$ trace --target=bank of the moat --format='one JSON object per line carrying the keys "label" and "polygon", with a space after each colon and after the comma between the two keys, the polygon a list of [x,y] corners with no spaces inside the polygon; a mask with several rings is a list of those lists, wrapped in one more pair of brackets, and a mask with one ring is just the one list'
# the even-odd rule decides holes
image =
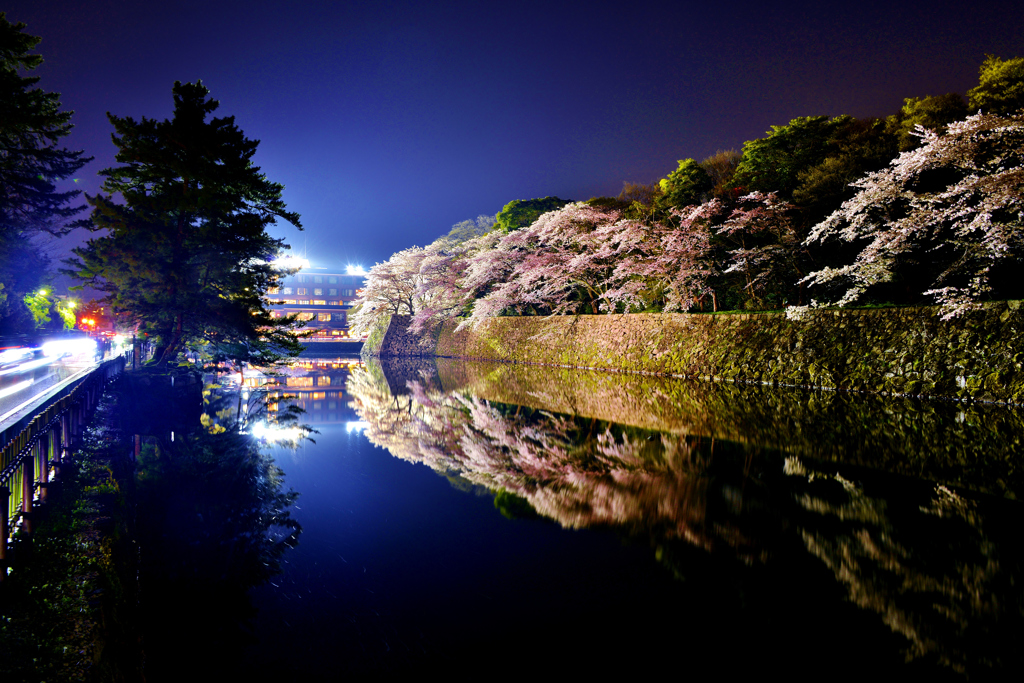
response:
{"label": "bank of the moat", "polygon": [[1017,403],[1024,402],[1024,312],[1019,301],[992,303],[954,319],[943,321],[938,307],[865,309],[815,310],[795,319],[782,313],[709,314],[646,314],[492,318],[477,326],[458,329],[459,320],[447,321],[426,345],[407,331],[408,317],[393,315],[372,332],[363,350],[369,356],[410,356],[429,355],[676,376],[711,380]]}

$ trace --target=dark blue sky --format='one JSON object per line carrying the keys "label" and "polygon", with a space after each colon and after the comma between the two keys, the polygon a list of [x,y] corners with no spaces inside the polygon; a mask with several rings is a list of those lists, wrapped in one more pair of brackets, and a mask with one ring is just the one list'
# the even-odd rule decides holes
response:
{"label": "dark blue sky", "polygon": [[270,180],[284,183],[287,206],[303,215],[304,233],[283,225],[274,230],[317,265],[377,262],[410,245],[430,242],[460,220],[497,212],[510,200],[552,195],[575,200],[619,192],[623,181],[651,182],[672,172],[677,160],[734,148],[795,117],[822,114],[883,115],[897,111],[904,97],[966,90],[976,84],[978,67],[988,52],[1006,58],[1024,55],[1018,2],[943,3],[939,2],[776,3],[604,2],[269,2],[262,0],[184,0],[165,4],[111,0],[7,0],[7,19],[28,23],[27,32],[42,36],[41,87],[62,93],[64,108],[75,110],[75,129],[67,144],[97,158],[80,173],[78,186],[92,193],[99,187],[96,171],[114,163],[107,110],[121,116],[169,118],[172,82],[201,79],[249,137],[262,140],[256,160]]}

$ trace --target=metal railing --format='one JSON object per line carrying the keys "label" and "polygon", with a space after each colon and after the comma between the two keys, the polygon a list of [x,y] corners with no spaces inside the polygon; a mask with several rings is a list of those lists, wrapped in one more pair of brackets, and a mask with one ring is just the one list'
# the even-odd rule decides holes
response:
{"label": "metal railing", "polygon": [[128,360],[122,356],[102,363],[86,375],[72,382],[42,399],[19,419],[0,433],[0,541],[0,582],[6,577],[9,569],[9,548],[14,531],[19,530],[31,535],[34,506],[45,503],[48,488],[59,478],[61,467],[80,440],[106,386],[112,379],[123,372]]}

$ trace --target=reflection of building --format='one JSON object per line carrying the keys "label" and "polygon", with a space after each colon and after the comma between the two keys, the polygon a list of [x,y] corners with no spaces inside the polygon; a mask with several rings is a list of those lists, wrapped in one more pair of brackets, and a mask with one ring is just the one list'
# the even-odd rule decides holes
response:
{"label": "reflection of building", "polygon": [[304,324],[302,331],[315,330],[310,340],[336,340],[349,338],[348,315],[358,291],[363,285],[365,276],[331,272],[322,268],[306,268],[293,275],[282,278],[279,286],[270,290],[272,316],[279,317],[296,314]]}
{"label": "reflection of building", "polygon": [[282,375],[276,378],[277,388],[271,391],[270,397],[277,398],[288,396],[287,404],[298,406],[305,411],[299,418],[300,422],[314,427],[318,424],[354,422],[359,419],[354,410],[349,407],[350,397],[346,392],[346,385],[351,369],[360,365],[359,361],[337,360],[310,360],[299,361],[283,371]]}

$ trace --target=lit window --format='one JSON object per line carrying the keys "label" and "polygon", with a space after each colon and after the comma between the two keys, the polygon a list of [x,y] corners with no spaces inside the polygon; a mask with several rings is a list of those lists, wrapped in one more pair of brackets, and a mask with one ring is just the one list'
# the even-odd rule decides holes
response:
{"label": "lit window", "polygon": [[306,288],[298,288],[297,292],[295,292],[299,295],[305,295],[308,293],[307,292]]}
{"label": "lit window", "polygon": [[298,302],[294,299],[285,299],[283,304],[289,305],[287,304],[294,305]]}
{"label": "lit window", "polygon": [[326,313],[320,312],[322,313],[318,313],[317,320],[323,322],[329,322],[331,319],[331,313]]}
{"label": "lit window", "polygon": [[303,321],[308,321],[314,319],[314,313],[310,312],[300,312],[298,315],[298,320]]}
{"label": "lit window", "polygon": [[282,293],[287,295],[289,294],[293,294],[293,288],[289,287],[284,287]]}
{"label": "lit window", "polygon": [[315,288],[314,291],[314,295],[322,296],[323,294],[323,289],[321,288]]}
{"label": "lit window", "polygon": [[306,299],[308,300],[299,300],[299,304],[302,305],[310,305],[310,300]]}
{"label": "lit window", "polygon": [[326,305],[326,300],[320,299],[315,299],[311,301],[313,305]]}
{"label": "lit window", "polygon": [[331,296],[337,295],[337,288],[330,288],[329,291],[329,295],[333,295]]}
{"label": "lit window", "polygon": [[278,294],[280,288],[278,287],[272,287],[268,288],[268,294]]}

